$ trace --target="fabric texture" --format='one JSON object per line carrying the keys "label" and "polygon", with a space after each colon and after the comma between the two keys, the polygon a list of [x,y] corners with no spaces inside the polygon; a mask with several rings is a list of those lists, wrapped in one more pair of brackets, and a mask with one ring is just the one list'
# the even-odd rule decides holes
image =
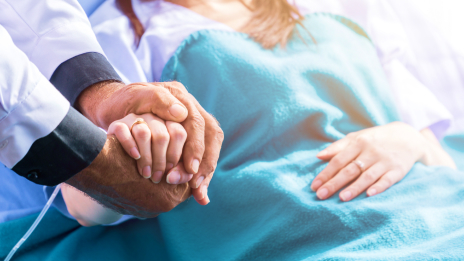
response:
{"label": "fabric texture", "polygon": [[[426,167],[418,163],[401,182],[379,195],[369,198],[361,196],[351,202],[343,203],[335,196],[325,201],[318,200],[310,188],[311,181],[326,164],[315,157],[318,151],[349,132],[397,120],[398,116],[394,108],[386,81],[372,44],[360,28],[346,19],[322,14],[310,15],[304,24],[318,43],[313,43],[304,29],[299,31],[304,41],[296,36],[285,49],[266,50],[243,34],[218,31],[201,31],[192,35],[184,42],[165,68],[162,79],[182,81],[204,108],[217,117],[225,133],[225,139],[217,170],[209,188],[211,203],[201,207],[193,200],[188,200],[169,212],[149,220],[139,221],[133,220],[116,227],[102,227],[84,228],[52,211],[41,228],[18,255],[17,260],[285,260],[356,260],[457,259],[464,255],[464,210],[462,200],[464,196],[464,174],[444,167]],[[34,217],[27,218],[0,224],[0,233],[23,231]],[[12,237],[0,237],[1,257],[16,243]]]}
{"label": "fabric texture", "polygon": [[[119,11],[114,0],[110,0],[103,3],[89,18],[99,41],[109,60],[118,71],[125,82],[129,83],[142,81],[155,82],[160,80],[163,68],[182,42],[191,34],[200,30],[210,30],[235,31],[227,25],[207,18],[185,7],[162,0],[154,1],[132,0],[135,13],[145,28],[145,32],[138,46],[135,45],[133,30],[127,17]],[[384,1],[354,0],[349,1],[331,0],[289,0],[295,4],[303,15],[319,12],[323,12],[341,15],[350,19],[361,25],[373,42],[393,93],[393,97],[402,121],[419,130],[429,127],[440,140],[452,121],[452,116],[430,91],[405,68],[404,64],[410,60],[412,51],[407,36],[401,23],[389,3]]]}

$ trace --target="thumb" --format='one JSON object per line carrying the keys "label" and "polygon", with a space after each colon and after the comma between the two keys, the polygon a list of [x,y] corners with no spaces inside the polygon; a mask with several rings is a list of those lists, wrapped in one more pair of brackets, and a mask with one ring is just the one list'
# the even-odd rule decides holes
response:
{"label": "thumb", "polygon": [[137,93],[139,97],[144,102],[138,103],[138,107],[137,114],[149,113],[150,112],[156,115],[164,120],[178,122],[182,122],[186,119],[188,115],[188,111],[185,105],[178,100],[175,96],[162,86],[157,84],[143,84],[141,83],[139,87],[142,91],[138,91]]}

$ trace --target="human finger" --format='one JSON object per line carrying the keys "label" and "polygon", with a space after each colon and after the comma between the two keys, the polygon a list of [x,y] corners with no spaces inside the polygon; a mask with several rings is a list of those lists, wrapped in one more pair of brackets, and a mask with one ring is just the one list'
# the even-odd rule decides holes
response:
{"label": "human finger", "polygon": [[198,104],[199,110],[202,114],[205,120],[206,127],[205,130],[205,151],[203,159],[198,171],[197,175],[194,176],[190,182],[190,186],[192,187],[194,195],[196,195],[196,189],[198,189],[204,180],[208,178],[211,179],[213,175],[217,165],[223,140],[224,140],[224,134],[217,121],[212,115],[208,113]]}
{"label": "human finger", "polygon": [[170,121],[166,121],[166,127],[170,137],[169,143],[166,154],[166,171],[168,171],[177,165],[182,155],[183,148],[187,137],[187,133],[181,124],[174,122]]}
{"label": "human finger", "polygon": [[199,187],[195,189],[192,189],[192,195],[197,202],[198,203],[201,205],[206,205],[210,203],[210,200],[208,194],[208,188],[210,183],[213,176],[214,175],[209,175],[204,179]]}
{"label": "human finger", "polygon": [[377,162],[361,174],[359,178],[345,189],[341,191],[339,195],[341,200],[346,202],[356,197],[366,190],[370,186],[371,186],[384,174],[388,171],[387,165],[382,162]]}
{"label": "human finger", "polygon": [[319,159],[324,160],[328,160],[330,159],[342,151],[348,146],[351,141],[351,136],[350,134],[345,137],[333,143],[326,148],[321,151],[316,155]]}
{"label": "human finger", "polygon": [[174,185],[186,183],[192,179],[193,175],[194,174],[191,174],[187,173],[184,167],[182,162],[178,162],[180,163],[169,171],[166,178],[166,182],[169,184],[173,184]]}
{"label": "human finger", "polygon": [[130,110],[136,114],[142,114],[150,112],[164,120],[179,122],[183,122],[187,117],[189,113],[188,109],[183,102],[178,99],[164,87],[163,83],[133,83],[125,87],[126,91],[119,95],[127,96],[131,97],[131,101],[127,102],[134,107]]}
{"label": "human finger", "polygon": [[158,184],[162,179],[166,169],[166,152],[169,144],[170,138],[169,134],[164,121],[156,116],[150,115],[148,123],[151,133],[151,144],[152,166],[152,172],[153,174],[151,179],[154,183]]}
{"label": "human finger", "polygon": [[360,153],[362,148],[357,144],[350,143],[350,144],[347,148],[336,155],[330,160],[328,165],[316,176],[311,185],[311,189],[314,191],[318,190],[321,186],[327,182],[337,174],[340,170],[346,166],[356,158]]}
{"label": "human finger", "polygon": [[133,158],[136,160],[140,159],[141,156],[134,138],[133,138],[131,134],[128,125],[121,121],[114,121],[116,122],[111,123],[108,130],[108,134],[110,135],[114,134],[126,152],[128,154]]}
{"label": "human finger", "polygon": [[396,183],[401,180],[404,175],[401,171],[401,170],[396,169],[388,171],[385,175],[384,175],[373,185],[367,190],[367,196],[373,196],[383,192],[387,189],[392,186]]}
{"label": "human finger", "polygon": [[350,163],[332,178],[319,188],[316,193],[317,197],[322,200],[326,199],[332,196],[336,192],[345,186],[358,177],[362,173],[358,166],[353,163]]}
{"label": "human finger", "polygon": [[131,132],[138,146],[141,156],[141,157],[137,162],[137,166],[139,171],[143,177],[149,179],[152,175],[152,163],[151,140],[151,132],[147,124],[137,124],[132,127]]}
{"label": "human finger", "polygon": [[185,87],[181,84],[177,82],[167,82],[162,85],[179,100],[188,110],[188,114],[187,119],[181,123],[187,133],[187,138],[184,146],[182,159],[184,163],[184,166],[188,173],[195,174],[198,172],[203,156],[205,149],[205,120],[199,111],[196,105],[196,100],[192,95],[185,91]]}

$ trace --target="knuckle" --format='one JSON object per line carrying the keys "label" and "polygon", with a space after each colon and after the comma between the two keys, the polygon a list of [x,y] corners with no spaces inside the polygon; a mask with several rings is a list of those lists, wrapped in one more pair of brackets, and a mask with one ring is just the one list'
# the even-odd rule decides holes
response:
{"label": "knuckle", "polygon": [[223,143],[225,137],[224,134],[223,130],[219,127],[219,126],[215,128],[215,134],[216,132],[215,138],[218,142],[222,144],[222,141]]}
{"label": "knuckle", "polygon": [[340,167],[343,163],[342,159],[339,157],[335,156],[330,162],[330,164],[331,164],[335,167]]}
{"label": "knuckle", "polygon": [[203,169],[205,173],[207,173],[209,175],[215,172],[217,165],[218,164],[214,161],[207,161],[209,162],[205,162],[204,165],[205,165]]}
{"label": "knuckle", "polygon": [[151,137],[151,133],[149,129],[147,128],[141,127],[141,125],[137,125],[131,130],[133,131],[133,135],[138,138],[145,141],[150,139]]}
{"label": "knuckle", "polygon": [[203,117],[198,113],[191,115],[191,121],[195,129],[204,129],[205,127],[205,121]]}
{"label": "knuckle", "polygon": [[359,175],[359,169],[356,165],[352,164],[350,164],[345,168],[343,169],[341,174],[346,176],[350,178],[351,178],[355,176]]}
{"label": "knuckle", "polygon": [[364,179],[369,182],[373,182],[376,181],[377,178],[374,172],[370,171],[368,171],[364,173],[363,176]]}
{"label": "knuckle", "polygon": [[355,139],[355,140],[358,144],[365,145],[370,144],[371,142],[371,138],[369,136],[365,135],[358,135]]}
{"label": "knuckle", "polygon": [[184,139],[187,137],[187,133],[186,131],[181,124],[175,123],[176,124],[171,124],[169,127],[169,131],[172,138],[177,139]]}
{"label": "knuckle", "polygon": [[157,131],[152,133],[153,137],[155,143],[160,144],[165,144],[169,143],[170,139],[170,137],[168,133],[163,131]]}

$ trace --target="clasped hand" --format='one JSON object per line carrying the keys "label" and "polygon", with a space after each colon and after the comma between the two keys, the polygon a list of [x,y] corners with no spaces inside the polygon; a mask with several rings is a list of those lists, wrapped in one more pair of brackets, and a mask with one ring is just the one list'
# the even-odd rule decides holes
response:
{"label": "clasped hand", "polygon": [[[82,92],[76,103],[76,108],[96,125],[109,131],[107,142],[103,149],[91,165],[66,182],[72,186],[84,192],[105,206],[121,214],[128,214],[146,218],[153,217],[172,209],[191,195],[202,205],[208,204],[207,189],[215,170],[223,139],[223,133],[214,117],[205,111],[183,85],[177,82],[155,83],[138,83],[127,85],[116,82],[93,85]],[[147,124],[137,124],[129,131],[136,117],[143,117]],[[162,178],[167,173],[167,180]],[[149,177],[153,182],[143,178]]]}

